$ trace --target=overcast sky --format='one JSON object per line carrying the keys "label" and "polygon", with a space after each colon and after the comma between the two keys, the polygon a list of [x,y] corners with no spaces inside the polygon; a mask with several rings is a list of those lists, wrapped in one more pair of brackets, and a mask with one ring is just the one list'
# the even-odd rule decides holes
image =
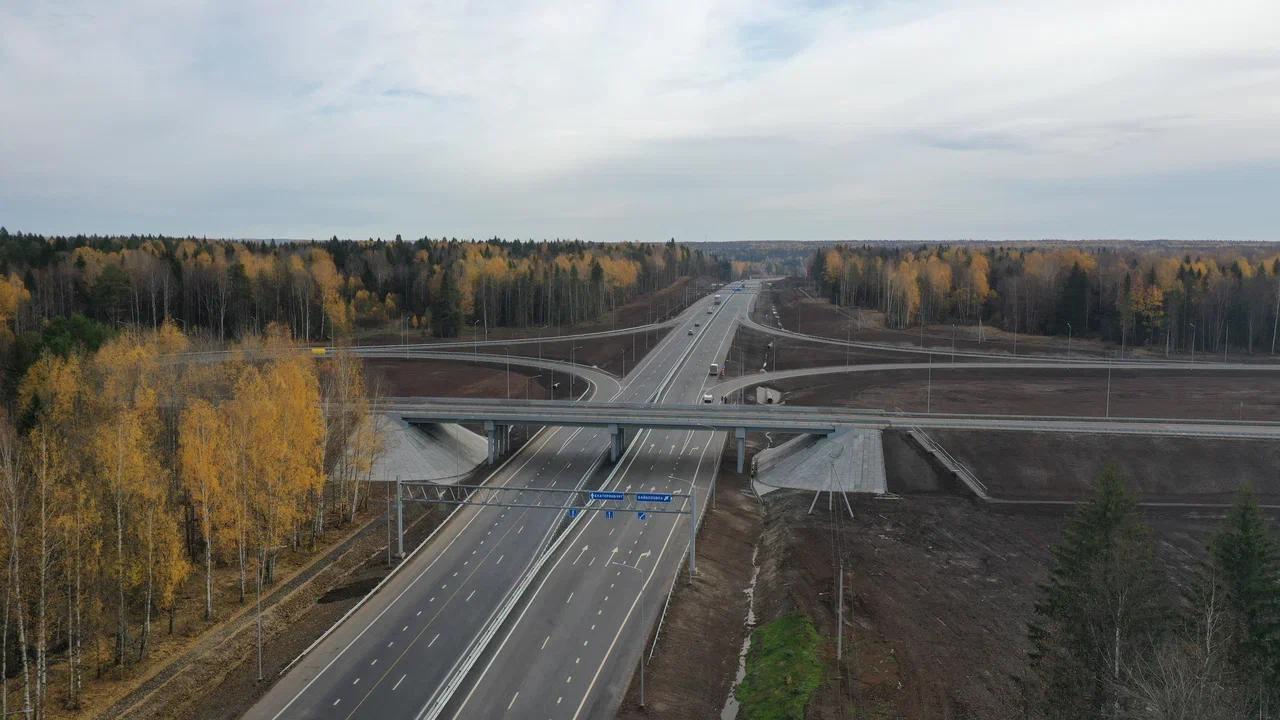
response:
{"label": "overcast sky", "polygon": [[1276,0],[897,0],[854,2],[559,2],[214,2],[6,0],[0,3],[0,226],[42,233],[159,233],[241,237],[422,236],[680,240],[1106,237],[1280,239],[1280,3]]}

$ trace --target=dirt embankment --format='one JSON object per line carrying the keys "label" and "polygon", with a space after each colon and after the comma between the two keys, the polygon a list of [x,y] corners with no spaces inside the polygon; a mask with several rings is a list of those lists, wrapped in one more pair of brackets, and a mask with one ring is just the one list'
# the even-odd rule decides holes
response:
{"label": "dirt embankment", "polygon": [[719,717],[737,670],[738,654],[746,634],[748,598],[745,592],[751,580],[753,551],[761,526],[763,511],[749,489],[746,477],[734,473],[734,463],[726,454],[717,477],[716,506],[708,511],[698,538],[698,575],[691,585],[679,578],[664,624],[659,631],[653,659],[646,669],[646,708],[639,706],[639,678],[635,677],[617,716],[627,720],[652,717],[676,720],[698,720]]}

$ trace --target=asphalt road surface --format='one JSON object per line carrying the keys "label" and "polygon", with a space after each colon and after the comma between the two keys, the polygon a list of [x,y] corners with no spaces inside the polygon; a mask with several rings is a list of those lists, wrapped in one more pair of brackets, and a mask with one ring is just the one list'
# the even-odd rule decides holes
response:
{"label": "asphalt road surface", "polygon": [[[488,646],[497,650],[480,657],[486,630],[500,629],[495,622],[563,522],[562,495],[537,492],[541,488],[577,488],[605,480],[612,486],[686,492],[695,484],[704,499],[718,461],[723,432],[635,432],[627,453],[615,467],[608,464],[608,433],[597,429],[547,428],[497,469],[488,483],[529,489],[521,500],[553,509],[461,508],[377,590],[305,655],[245,715],[250,718],[412,718],[437,716],[452,697],[448,715],[460,717],[594,717],[612,714],[624,692],[645,632],[635,611],[641,586],[646,589],[645,617],[652,620],[668,590],[688,538],[688,515],[628,516],[608,521],[594,513],[582,515],[535,589],[529,604],[520,605]],[[596,393],[591,400],[696,402],[709,381],[708,363],[722,361],[736,325],[749,312],[750,294],[725,292],[722,306],[703,298],[680,316],[678,326],[628,375],[617,394]],[[489,695],[516,684],[503,702]],[[481,659],[468,675],[464,660]]]}

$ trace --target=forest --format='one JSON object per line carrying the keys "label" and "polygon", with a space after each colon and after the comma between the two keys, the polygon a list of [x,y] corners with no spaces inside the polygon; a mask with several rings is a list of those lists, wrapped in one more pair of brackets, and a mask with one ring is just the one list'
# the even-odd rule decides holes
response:
{"label": "forest", "polygon": [[[95,678],[122,679],[147,660],[158,630],[172,636],[178,605],[210,625],[249,604],[274,583],[278,558],[313,555],[331,534],[367,521],[369,476],[382,449],[380,416],[371,410],[378,390],[366,383],[362,363],[343,347],[361,331],[407,328],[453,337],[467,326],[571,325],[598,318],[616,306],[689,275],[722,275],[730,270],[716,258],[672,243],[652,245],[433,240],[282,243],[135,236],[55,238],[9,233],[0,227],[0,355],[7,361],[0,413],[0,550],[5,588],[0,620],[0,717],[15,711],[37,719],[82,708]],[[315,341],[335,344],[319,355],[306,347]]]}
{"label": "forest", "polygon": [[938,244],[911,248],[900,245],[838,245],[820,248],[812,257],[807,274],[823,294],[839,305],[863,307],[884,312],[887,325],[899,328],[926,323],[988,324],[1010,332],[1096,337],[1122,346],[1147,346],[1166,351],[1220,351],[1227,347],[1275,354],[1280,326],[1280,252],[1273,246],[1226,244],[1196,248],[1130,243],[1114,246],[1043,243],[1025,246],[956,245]]}
{"label": "forest", "polygon": [[335,339],[359,330],[400,324],[444,337],[456,337],[465,326],[568,326],[598,318],[615,306],[671,284],[678,276],[729,276],[730,266],[712,255],[671,242],[663,244],[508,241],[496,239],[480,242],[451,239],[331,240],[323,242],[230,241],[156,236],[101,237],[97,236],[51,237],[0,230],[0,274],[8,286],[0,288],[0,314],[8,311],[14,333],[40,328],[45,321],[80,314],[104,324],[156,327],[169,318],[190,334],[200,333],[220,341],[260,332],[277,322],[303,342]]}
{"label": "forest", "polygon": [[176,601],[183,584],[197,581],[207,622],[226,609],[215,604],[214,567],[232,568],[238,580],[237,607],[272,583],[275,559],[283,549],[311,549],[327,530],[350,523],[364,500],[361,481],[379,451],[379,436],[359,363],[340,350],[322,364],[300,349],[283,326],[271,324],[263,336],[246,337],[223,355],[192,361],[187,337],[170,321],[156,329],[128,328],[115,333],[94,352],[44,353],[27,371],[18,388],[13,413],[0,413],[0,550],[4,552],[3,661],[5,711],[9,711],[11,678],[20,686],[19,706],[35,718],[50,711],[53,657],[59,661],[58,708],[74,709],[80,704],[86,680],[121,672],[145,659],[158,622],[167,616],[171,635]]}

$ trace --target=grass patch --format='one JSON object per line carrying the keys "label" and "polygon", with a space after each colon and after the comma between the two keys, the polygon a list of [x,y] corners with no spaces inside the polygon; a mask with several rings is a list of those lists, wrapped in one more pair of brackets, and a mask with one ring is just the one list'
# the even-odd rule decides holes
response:
{"label": "grass patch", "polygon": [[819,656],[820,639],[810,619],[802,614],[788,614],[759,627],[753,632],[746,664],[746,674],[736,692],[743,720],[803,720],[810,698],[822,681],[822,666]]}

